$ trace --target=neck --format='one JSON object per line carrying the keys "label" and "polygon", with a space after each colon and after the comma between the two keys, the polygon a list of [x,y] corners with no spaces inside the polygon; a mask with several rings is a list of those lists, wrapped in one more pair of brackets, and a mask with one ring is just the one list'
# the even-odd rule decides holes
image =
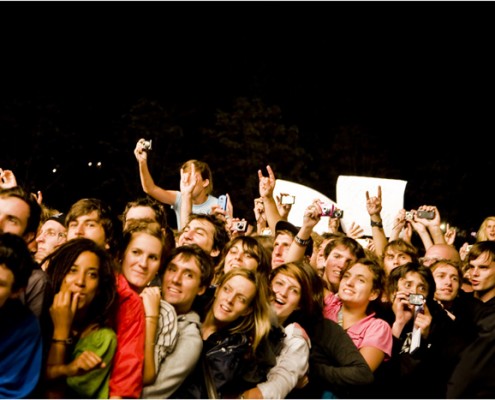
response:
{"label": "neck", "polygon": [[207,199],[208,198],[208,194],[205,193],[207,192],[201,191],[197,196],[193,197],[192,202],[194,204],[200,204],[204,203]]}
{"label": "neck", "polygon": [[360,307],[362,306],[352,308],[343,304],[342,306],[343,318],[343,325],[344,329],[348,329],[349,327],[353,325],[367,316],[366,311],[366,307]]}

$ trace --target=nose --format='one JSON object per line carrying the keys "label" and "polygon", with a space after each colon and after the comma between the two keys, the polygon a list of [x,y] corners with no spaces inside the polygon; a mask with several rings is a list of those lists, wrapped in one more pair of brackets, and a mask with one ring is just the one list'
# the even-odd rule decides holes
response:
{"label": "nose", "polygon": [[176,285],[180,285],[181,283],[180,274],[176,272],[174,272],[171,277],[171,282]]}
{"label": "nose", "polygon": [[45,235],[43,234],[41,234],[37,236],[35,240],[36,242],[41,243],[39,242],[44,242],[45,240]]}
{"label": "nose", "polygon": [[86,275],[84,271],[79,271],[75,278],[75,284],[84,288],[85,284]]}

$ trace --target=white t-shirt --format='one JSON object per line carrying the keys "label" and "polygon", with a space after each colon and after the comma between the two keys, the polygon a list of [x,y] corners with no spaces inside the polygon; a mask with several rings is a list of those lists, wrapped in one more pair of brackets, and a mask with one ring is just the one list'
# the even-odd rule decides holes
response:
{"label": "white t-shirt", "polygon": [[[207,199],[204,203],[195,205],[193,203],[192,210],[192,214],[211,214],[211,206],[218,204],[218,198],[209,194]],[[177,223],[177,228],[179,231],[183,228],[180,225],[180,221],[181,199],[181,192],[177,192],[176,201],[171,207],[175,212]]]}

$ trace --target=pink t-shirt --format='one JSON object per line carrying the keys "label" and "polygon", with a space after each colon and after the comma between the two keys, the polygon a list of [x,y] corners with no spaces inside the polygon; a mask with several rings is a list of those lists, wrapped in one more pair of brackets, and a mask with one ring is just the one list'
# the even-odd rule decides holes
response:
{"label": "pink t-shirt", "polygon": [[[346,331],[358,349],[365,347],[374,347],[384,352],[385,356],[384,361],[390,359],[392,352],[393,340],[391,327],[386,321],[375,317],[375,313],[372,313],[350,327]],[[324,317],[339,323],[339,319],[338,315],[343,303],[333,292],[324,297],[324,308],[323,313]]]}

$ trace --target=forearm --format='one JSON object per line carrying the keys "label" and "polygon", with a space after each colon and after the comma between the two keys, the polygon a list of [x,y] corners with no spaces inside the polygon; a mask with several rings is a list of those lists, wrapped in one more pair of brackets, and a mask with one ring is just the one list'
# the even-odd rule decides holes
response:
{"label": "forearm", "polygon": [[428,229],[434,244],[446,244],[445,240],[444,235],[439,225],[434,225],[436,226],[429,226]]}
{"label": "forearm", "polygon": [[[298,261],[304,259],[306,248],[311,244],[305,245],[300,243],[294,238],[289,248],[285,261],[285,263]],[[304,241],[309,239],[311,237],[312,229],[313,228],[302,226],[297,235],[298,238]]]}
{"label": "forearm", "polygon": [[380,257],[383,255],[383,251],[388,241],[384,231],[381,216],[375,214],[370,217],[371,224],[372,236],[375,246],[375,254]]}
{"label": "forearm", "polygon": [[427,249],[433,245],[433,242],[431,237],[428,231],[426,230],[420,230],[422,231],[417,231],[420,237],[426,251]]}
{"label": "forearm", "polygon": [[180,202],[181,200],[180,213],[180,226],[184,228],[187,224],[192,213],[192,197],[191,193],[181,193]]}
{"label": "forearm", "polygon": [[147,385],[152,384],[156,378],[156,370],[154,354],[155,348],[155,339],[157,327],[158,319],[158,315],[154,316],[146,316],[146,333],[144,355],[143,385]]}
{"label": "forearm", "polygon": [[279,213],[275,200],[272,196],[263,197],[263,202],[268,225],[273,235],[275,233],[275,229],[276,223],[282,219]]}

